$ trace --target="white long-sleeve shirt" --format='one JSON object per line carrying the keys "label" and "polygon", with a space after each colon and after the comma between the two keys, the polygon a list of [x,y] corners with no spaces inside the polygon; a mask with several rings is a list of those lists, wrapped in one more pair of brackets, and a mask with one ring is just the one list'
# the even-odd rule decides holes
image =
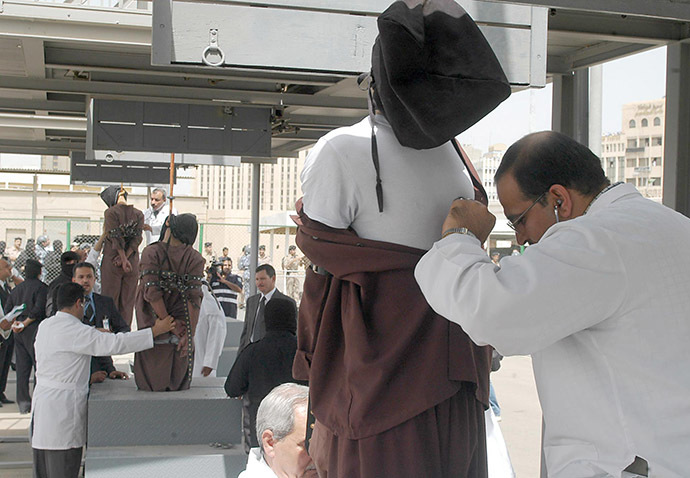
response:
{"label": "white long-sleeve shirt", "polygon": [[199,316],[194,338],[194,356],[193,377],[200,377],[202,368],[207,366],[213,370],[209,376],[216,376],[217,367],[220,356],[222,352],[227,332],[226,319],[221,306],[205,284],[202,286],[203,296]]}
{"label": "white long-sleeve shirt", "polygon": [[[159,240],[162,227],[165,223],[165,221],[170,213],[170,204],[167,200],[156,215],[152,207],[147,208],[143,213],[144,215],[144,220],[145,224],[150,225],[153,231],[145,231],[145,246],[150,244]],[[173,214],[177,216],[177,211],[173,207]]]}
{"label": "white long-sleeve shirt", "polygon": [[65,312],[59,312],[54,316],[43,320],[39,326],[35,342],[36,366],[36,386],[32,400],[33,424],[32,447],[36,449],[61,450],[85,446],[86,432],[87,400],[90,374],[91,357],[121,354],[141,351],[153,347],[153,337],[150,329],[144,329],[134,332],[115,334],[101,332],[90,326],[83,324],[81,320]]}
{"label": "white long-sleeve shirt", "polygon": [[503,258],[500,269],[491,262],[477,240],[465,235],[451,235],[436,243],[417,265],[415,275],[423,293],[435,311],[462,327],[476,343],[493,345],[503,355],[531,354],[545,425],[544,448],[549,478],[618,477],[637,455],[649,461],[650,476],[669,478],[690,477],[690,368],[690,293],[690,218],[642,197],[632,185],[624,184],[611,189],[593,203],[587,215],[553,225],[535,245],[529,247],[523,256]]}

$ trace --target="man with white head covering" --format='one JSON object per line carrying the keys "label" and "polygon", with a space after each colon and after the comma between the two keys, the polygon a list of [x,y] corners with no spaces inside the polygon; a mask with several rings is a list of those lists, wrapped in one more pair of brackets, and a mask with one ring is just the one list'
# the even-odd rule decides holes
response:
{"label": "man with white head covering", "polygon": [[448,477],[486,477],[484,410],[488,405],[491,349],[474,345],[461,328],[452,326],[429,308],[414,280],[413,269],[420,257],[432,246],[447,211],[447,202],[460,196],[475,197],[475,189],[483,189],[453,138],[481,119],[510,94],[510,87],[493,51],[471,18],[454,0],[407,0],[394,3],[378,17],[379,36],[373,48],[370,98],[370,116],[352,127],[338,129],[321,138],[308,157],[302,175],[303,204],[296,243],[314,265],[307,273],[299,314],[298,349],[293,370],[296,379],[309,379],[312,411],[316,421],[309,450],[321,476],[373,478],[383,476]]}

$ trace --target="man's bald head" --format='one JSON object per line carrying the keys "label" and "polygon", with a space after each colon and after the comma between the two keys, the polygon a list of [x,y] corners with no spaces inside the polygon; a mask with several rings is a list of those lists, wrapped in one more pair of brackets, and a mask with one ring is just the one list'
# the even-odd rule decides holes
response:
{"label": "man's bald head", "polygon": [[507,150],[495,175],[495,184],[507,173],[512,175],[526,198],[534,199],[540,196],[554,184],[559,184],[587,196],[595,194],[609,183],[601,166],[600,159],[584,145],[561,133],[550,131],[544,131],[525,136],[514,144]]}

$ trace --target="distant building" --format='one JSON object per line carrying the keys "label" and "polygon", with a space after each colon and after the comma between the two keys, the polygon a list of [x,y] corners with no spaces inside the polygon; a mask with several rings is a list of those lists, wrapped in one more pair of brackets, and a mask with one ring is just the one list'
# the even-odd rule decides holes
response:
{"label": "distant building", "polygon": [[602,138],[602,165],[610,181],[622,181],[635,185],[644,196],[661,202],[663,185],[664,138],[665,98],[655,100],[629,103],[622,106],[622,132],[611,135],[607,135]]}
{"label": "distant building", "polygon": [[[252,164],[243,164],[239,167],[225,166],[198,166],[192,192],[196,195],[208,198],[209,216],[216,220],[227,219],[248,220],[251,216],[251,204]],[[296,201],[302,196],[300,177],[306,157],[306,152],[302,151],[298,157],[288,158],[278,158],[275,164],[261,164],[260,207],[262,215],[269,215],[275,212],[294,210]]]}
{"label": "distant building", "polygon": [[488,152],[481,156],[480,160],[476,162],[475,166],[485,188],[490,202],[497,202],[498,198],[495,184],[494,183],[494,176],[507,149],[506,145],[502,143],[496,143],[498,144],[491,145]]}

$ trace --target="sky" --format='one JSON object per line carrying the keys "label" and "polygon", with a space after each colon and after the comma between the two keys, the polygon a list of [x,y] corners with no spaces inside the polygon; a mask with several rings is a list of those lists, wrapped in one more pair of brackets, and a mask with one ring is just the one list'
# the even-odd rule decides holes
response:
{"label": "sky", "polygon": [[[631,102],[658,99],[665,96],[666,80],[666,48],[663,47],[605,63],[603,67],[602,134],[619,132],[621,128],[622,105]],[[515,93],[490,114],[460,136],[461,143],[469,144],[486,152],[489,146],[496,143],[511,144],[530,132],[546,130],[551,128],[551,103],[552,87],[549,83],[545,88],[525,90]]]}

